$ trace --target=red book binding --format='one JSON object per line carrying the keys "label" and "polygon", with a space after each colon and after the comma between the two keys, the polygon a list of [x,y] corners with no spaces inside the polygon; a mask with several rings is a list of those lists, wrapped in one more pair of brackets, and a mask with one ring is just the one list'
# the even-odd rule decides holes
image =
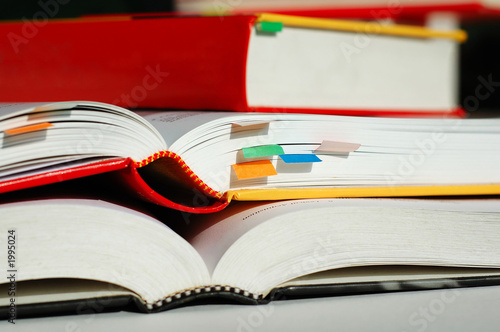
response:
{"label": "red book binding", "polygon": [[[59,170],[22,177],[0,182],[0,194],[13,191],[50,184],[73,179],[105,173],[112,172],[120,178],[127,190],[146,201],[185,212],[194,213],[210,213],[220,211],[228,205],[229,201],[223,200],[221,196],[211,190],[206,186],[196,186],[191,183],[191,186],[207,197],[201,202],[193,201],[192,205],[181,204],[165,196],[160,194],[150,187],[138,172],[137,168],[141,166],[134,162],[129,158],[124,159],[113,159],[101,161],[85,165],[66,168]],[[172,155],[161,157],[170,160],[182,161],[178,156]],[[171,168],[181,174],[184,170],[179,167],[173,167]]]}
{"label": "red book binding", "polygon": [[[265,200],[331,197],[363,197],[498,194],[500,187],[491,166],[495,164],[499,121],[457,119],[412,119],[341,117],[299,114],[241,114],[218,112],[148,112],[141,115],[115,106],[92,102],[64,102],[66,103],[4,105],[0,110],[1,157],[0,194],[103,173],[111,173],[120,177],[118,184],[149,202],[186,212],[207,213],[221,210],[232,200]],[[472,179],[462,180],[472,164],[483,167]],[[456,174],[449,171],[451,163],[443,168],[449,158],[458,157],[452,163],[461,165]],[[402,177],[413,175],[407,170],[428,164],[414,179]],[[286,157],[299,158],[298,164],[294,161],[288,163]],[[456,148],[463,145],[464,150],[458,154]],[[455,174],[451,177],[441,180],[446,174]],[[434,178],[435,172],[441,172],[439,178]],[[419,178],[427,175],[425,182]],[[476,138],[478,143],[469,143]]]}

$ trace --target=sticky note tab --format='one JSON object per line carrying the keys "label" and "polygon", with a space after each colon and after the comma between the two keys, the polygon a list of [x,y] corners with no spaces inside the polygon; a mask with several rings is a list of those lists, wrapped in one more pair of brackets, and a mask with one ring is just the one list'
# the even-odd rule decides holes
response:
{"label": "sticky note tab", "polygon": [[279,156],[285,163],[307,163],[320,162],[322,161],[319,157],[314,154],[284,154]]}
{"label": "sticky note tab", "polygon": [[242,149],[244,157],[247,158],[263,157],[268,156],[284,154],[284,152],[283,148],[279,145],[264,145],[262,146],[248,147]]}
{"label": "sticky note tab", "polygon": [[352,143],[332,141],[323,141],[321,145],[315,150],[316,153],[333,154],[346,154],[358,150],[361,145],[361,144],[356,143]]}
{"label": "sticky note tab", "polygon": [[270,176],[277,175],[276,170],[270,160],[258,160],[260,161],[255,161],[237,164],[232,165],[233,168],[239,180],[240,179],[248,179],[253,178]]}
{"label": "sticky note tab", "polygon": [[265,121],[254,120],[250,121],[243,121],[231,124],[231,128],[230,139],[235,139],[248,137],[252,137],[266,135],[269,133],[270,121]]}
{"label": "sticky note tab", "polygon": [[268,121],[261,121],[255,120],[253,121],[247,121],[236,123],[236,122],[231,124],[235,127],[259,127],[269,125],[270,122]]}
{"label": "sticky note tab", "polygon": [[14,135],[32,132],[48,128],[53,126],[51,123],[48,122],[37,124],[25,126],[7,130],[4,132],[8,135]]}
{"label": "sticky note tab", "polygon": [[283,23],[281,22],[260,22],[256,24],[256,27],[258,31],[275,33],[277,32],[281,32],[283,29]]}

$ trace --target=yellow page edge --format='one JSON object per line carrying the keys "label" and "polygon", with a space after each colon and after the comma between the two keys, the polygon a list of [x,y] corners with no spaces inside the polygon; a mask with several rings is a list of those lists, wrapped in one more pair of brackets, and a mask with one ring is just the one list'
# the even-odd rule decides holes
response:
{"label": "yellow page edge", "polygon": [[350,187],[316,188],[272,189],[253,189],[231,190],[226,192],[225,199],[229,201],[233,200],[246,201],[274,200],[297,199],[325,198],[384,197],[407,197],[430,196],[454,196],[477,195],[496,195],[500,194],[500,184],[486,184],[484,185],[443,185],[415,186],[385,187],[358,187],[354,188]]}
{"label": "yellow page edge", "polygon": [[386,25],[374,22],[355,21],[306,17],[285,15],[268,13],[257,14],[257,22],[281,22],[285,26],[333,30],[359,32],[364,33],[419,38],[442,38],[455,40],[461,43],[466,41],[467,37],[467,33],[462,30],[454,30],[448,31],[431,29],[423,27],[397,24],[393,25]]}

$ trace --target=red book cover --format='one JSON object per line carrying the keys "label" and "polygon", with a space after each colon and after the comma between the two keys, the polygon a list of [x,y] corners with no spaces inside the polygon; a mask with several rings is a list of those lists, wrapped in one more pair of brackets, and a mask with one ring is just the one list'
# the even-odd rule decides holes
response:
{"label": "red book cover", "polygon": [[[173,197],[168,197],[157,192],[142,178],[138,171],[142,164],[135,163],[129,158],[124,158],[110,159],[82,165],[75,166],[17,178],[0,182],[0,194],[13,191],[36,187],[68,180],[110,172],[123,183],[123,187],[131,194],[144,200],[163,206],[190,213],[210,213],[222,210],[229,204],[229,201],[223,200],[221,194],[213,191],[199,179],[195,181],[189,177],[193,172],[185,164],[179,156],[171,153],[165,153],[165,155],[150,157],[151,162],[157,158],[164,158],[164,162],[170,163],[170,170],[176,173],[178,178],[192,188],[191,193],[198,192],[203,199],[195,202],[196,196],[193,196],[192,204],[181,204]],[[169,194],[176,196],[179,194],[174,191]]]}
{"label": "red book cover", "polygon": [[248,31],[254,16],[238,16],[226,19],[223,25],[218,17],[200,19],[196,17],[161,19],[138,19],[63,21],[16,23],[5,23],[0,25],[2,33],[0,74],[3,78],[0,84],[2,102],[77,100],[91,100],[110,103],[127,107],[159,107],[205,109],[245,110],[244,77],[245,54],[248,41]]}

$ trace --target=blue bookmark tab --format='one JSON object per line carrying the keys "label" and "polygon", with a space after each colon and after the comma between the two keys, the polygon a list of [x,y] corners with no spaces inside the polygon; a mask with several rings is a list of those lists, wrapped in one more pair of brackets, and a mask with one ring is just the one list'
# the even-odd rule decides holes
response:
{"label": "blue bookmark tab", "polygon": [[313,154],[284,154],[278,156],[286,163],[307,163],[320,162],[322,161],[317,155]]}

